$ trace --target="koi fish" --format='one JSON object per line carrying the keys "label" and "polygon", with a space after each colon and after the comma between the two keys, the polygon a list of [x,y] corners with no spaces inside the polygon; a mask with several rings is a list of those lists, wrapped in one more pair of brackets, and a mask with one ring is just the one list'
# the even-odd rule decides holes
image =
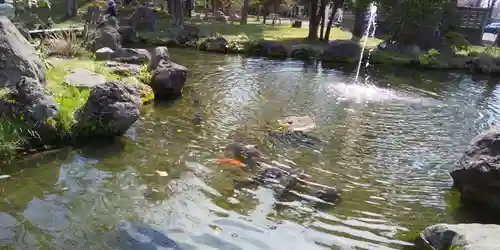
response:
{"label": "koi fish", "polygon": [[242,162],[238,160],[232,159],[220,159],[216,160],[217,164],[224,164],[231,165],[233,166],[242,168],[245,167],[245,164]]}

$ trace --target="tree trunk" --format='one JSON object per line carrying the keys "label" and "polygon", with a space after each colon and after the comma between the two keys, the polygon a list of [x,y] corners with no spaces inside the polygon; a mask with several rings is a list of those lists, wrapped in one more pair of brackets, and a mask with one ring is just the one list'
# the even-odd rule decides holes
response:
{"label": "tree trunk", "polygon": [[317,17],[318,17],[317,13],[318,5],[318,0],[311,0],[309,6],[309,30],[308,39],[311,41],[316,41],[317,39],[317,34],[318,22]]}
{"label": "tree trunk", "polygon": [[247,24],[248,15],[249,5],[250,0],[243,0],[243,7],[242,7],[240,23],[242,25]]}
{"label": "tree trunk", "polygon": [[184,7],[183,0],[171,0],[172,2],[172,24],[175,26],[182,26],[183,24],[184,18],[183,13],[184,15]]}
{"label": "tree trunk", "polygon": [[217,0],[211,0],[212,10],[212,14],[213,12],[214,16],[217,10]]}
{"label": "tree trunk", "polygon": [[77,1],[75,0],[68,0],[68,11],[67,13],[68,17],[75,17],[77,14]]}
{"label": "tree trunk", "polygon": [[266,21],[269,14],[269,10],[268,7],[264,6],[264,11],[262,12],[263,18],[263,24],[266,24]]}
{"label": "tree trunk", "polygon": [[363,30],[365,23],[365,16],[367,8],[368,7],[366,3],[357,3],[357,5],[355,9],[355,14],[354,27],[352,33],[352,40],[357,41],[358,41],[362,38],[363,34]]}
{"label": "tree trunk", "polygon": [[334,2],[330,15],[327,25],[326,31],[324,36],[324,40],[327,41],[329,41],[330,31],[331,33],[331,28],[333,24],[333,21],[337,12],[339,8],[339,7],[343,5],[344,0],[339,0]]}
{"label": "tree trunk", "polygon": [[318,19],[322,20],[321,21],[321,23],[319,39],[322,40],[324,39],[324,28],[326,16],[326,12],[327,0],[321,0],[320,11],[319,9]]}
{"label": "tree trunk", "polygon": [[185,1],[184,12],[184,16],[186,16],[190,18],[191,17],[192,5],[194,0],[187,0]]}
{"label": "tree trunk", "polygon": [[168,14],[172,15],[173,11],[172,12],[173,8],[173,4],[171,3],[175,0],[166,0],[167,4]]}

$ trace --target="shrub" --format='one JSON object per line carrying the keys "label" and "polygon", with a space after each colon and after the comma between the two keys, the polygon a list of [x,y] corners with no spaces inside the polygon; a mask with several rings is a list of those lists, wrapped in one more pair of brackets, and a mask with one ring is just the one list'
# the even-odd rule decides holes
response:
{"label": "shrub", "polygon": [[471,45],[467,39],[461,34],[457,32],[447,32],[445,36],[442,43],[443,47],[452,49],[454,52],[458,52],[463,51],[468,52],[470,48]]}
{"label": "shrub", "polygon": [[436,63],[437,59],[438,54],[439,56],[439,51],[438,51],[434,49],[430,49],[428,52],[419,56],[419,63],[422,65],[430,65]]}
{"label": "shrub", "polygon": [[58,56],[65,57],[69,58],[82,56],[88,54],[88,49],[91,44],[89,37],[84,34],[80,37],[78,36],[77,32],[71,31],[64,31],[59,33],[53,33],[49,35],[44,39],[42,49],[47,56]]}

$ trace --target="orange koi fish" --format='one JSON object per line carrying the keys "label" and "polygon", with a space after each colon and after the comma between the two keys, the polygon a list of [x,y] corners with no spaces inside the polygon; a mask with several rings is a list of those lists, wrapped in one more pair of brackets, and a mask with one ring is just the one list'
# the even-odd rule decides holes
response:
{"label": "orange koi fish", "polygon": [[219,164],[224,164],[231,165],[233,166],[242,168],[245,167],[245,164],[242,162],[238,160],[234,159],[218,159],[215,161]]}

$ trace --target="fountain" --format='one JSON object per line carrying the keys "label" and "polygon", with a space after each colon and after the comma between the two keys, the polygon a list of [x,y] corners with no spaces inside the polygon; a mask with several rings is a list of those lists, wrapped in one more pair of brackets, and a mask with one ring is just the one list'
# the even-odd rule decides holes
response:
{"label": "fountain", "polygon": [[[365,36],[361,52],[357,69],[355,78],[355,82],[358,82],[358,79],[361,68],[362,62],[363,57],[367,42],[370,36],[374,38],[376,26],[376,18],[377,6],[372,2],[370,5],[370,16],[369,16],[367,28],[365,32]],[[370,34],[370,31],[373,26],[373,30]]]}

